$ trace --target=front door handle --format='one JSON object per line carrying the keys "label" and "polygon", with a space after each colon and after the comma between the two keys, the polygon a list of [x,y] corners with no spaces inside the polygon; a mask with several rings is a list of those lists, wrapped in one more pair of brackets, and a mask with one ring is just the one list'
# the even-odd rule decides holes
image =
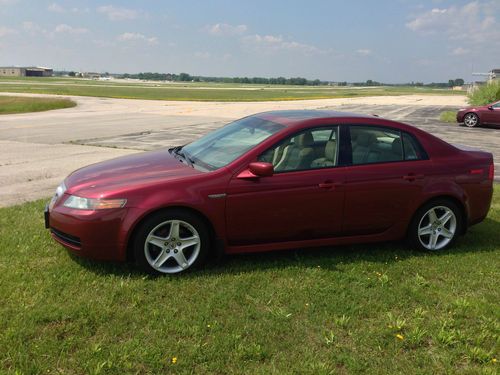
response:
{"label": "front door handle", "polygon": [[409,174],[402,177],[405,180],[409,181],[413,181],[419,179],[423,179],[424,177],[424,175],[423,174],[419,174],[409,173]]}

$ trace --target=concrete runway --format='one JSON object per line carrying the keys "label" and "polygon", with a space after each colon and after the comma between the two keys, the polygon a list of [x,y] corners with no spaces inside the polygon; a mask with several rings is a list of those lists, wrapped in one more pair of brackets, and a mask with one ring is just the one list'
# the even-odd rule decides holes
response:
{"label": "concrete runway", "polygon": [[374,114],[394,120],[406,122],[424,129],[452,143],[460,143],[493,152],[496,160],[496,179],[500,177],[500,130],[485,128],[470,129],[453,124],[447,124],[437,121],[442,110],[455,110],[465,105],[465,98],[460,96],[413,96],[357,98],[272,102],[231,103],[209,102],[182,102],[73,97],[79,105],[73,108],[37,113],[0,116],[0,177],[2,181],[0,188],[0,206],[7,206],[50,196],[63,178],[73,170],[92,163],[131,153],[187,143],[195,138],[232,120],[253,113],[276,109],[325,109]]}

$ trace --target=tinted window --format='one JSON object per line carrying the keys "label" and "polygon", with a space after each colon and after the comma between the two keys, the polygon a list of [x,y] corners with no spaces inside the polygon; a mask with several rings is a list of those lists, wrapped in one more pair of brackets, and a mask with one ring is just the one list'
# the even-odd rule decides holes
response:
{"label": "tinted window", "polygon": [[361,164],[399,161],[403,160],[403,146],[400,132],[392,129],[381,127],[350,126],[350,132],[352,156],[352,164]]}
{"label": "tinted window", "polygon": [[419,145],[413,137],[406,133],[403,133],[402,136],[404,152],[405,160],[415,160],[422,159],[423,157],[420,146]]}
{"label": "tinted window", "polygon": [[500,108],[500,102],[499,102],[495,104],[492,106],[495,108]]}
{"label": "tinted window", "polygon": [[257,160],[272,163],[276,173],[283,172],[333,167],[337,165],[338,155],[338,127],[328,128],[321,127],[317,129],[309,130],[298,133],[286,139],[265,152]]}

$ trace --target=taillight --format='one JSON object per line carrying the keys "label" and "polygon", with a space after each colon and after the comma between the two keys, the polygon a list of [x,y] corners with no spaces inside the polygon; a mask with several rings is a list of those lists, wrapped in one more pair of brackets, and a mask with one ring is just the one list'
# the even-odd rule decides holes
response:
{"label": "taillight", "polygon": [[491,181],[493,181],[494,177],[494,166],[493,161],[490,165],[489,169],[488,178]]}

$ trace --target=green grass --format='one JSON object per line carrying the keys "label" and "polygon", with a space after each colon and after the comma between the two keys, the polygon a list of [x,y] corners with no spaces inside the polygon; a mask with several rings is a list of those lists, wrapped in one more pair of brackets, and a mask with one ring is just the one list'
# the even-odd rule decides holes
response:
{"label": "green grass", "polygon": [[0,374],[145,374],[173,373],[192,374],[337,374],[498,374],[500,318],[498,282],[500,275],[500,192],[497,187],[489,217],[459,240],[454,248],[436,255],[411,251],[401,244],[381,244],[230,257],[223,262],[180,277],[148,277],[127,264],[107,264],[75,259],[50,239],[42,220],[43,200],[0,210]]}
{"label": "green grass", "polygon": [[445,112],[441,112],[439,120],[443,122],[452,123],[456,123],[456,112],[454,111],[443,111]]}
{"label": "green grass", "polygon": [[422,94],[463,95],[465,93],[449,90],[412,87],[383,87],[361,88],[318,86],[286,86],[235,84],[195,83],[132,82],[119,80],[115,81],[103,81],[63,78],[25,78],[21,79],[3,78],[0,82],[0,92],[17,92],[102,97],[140,99],[211,101],[263,101],[336,98],[371,96]]}
{"label": "green grass", "polygon": [[77,105],[74,101],[67,99],[39,98],[28,97],[0,96],[0,114],[8,114],[32,112],[37,112],[65,108],[69,108]]}

